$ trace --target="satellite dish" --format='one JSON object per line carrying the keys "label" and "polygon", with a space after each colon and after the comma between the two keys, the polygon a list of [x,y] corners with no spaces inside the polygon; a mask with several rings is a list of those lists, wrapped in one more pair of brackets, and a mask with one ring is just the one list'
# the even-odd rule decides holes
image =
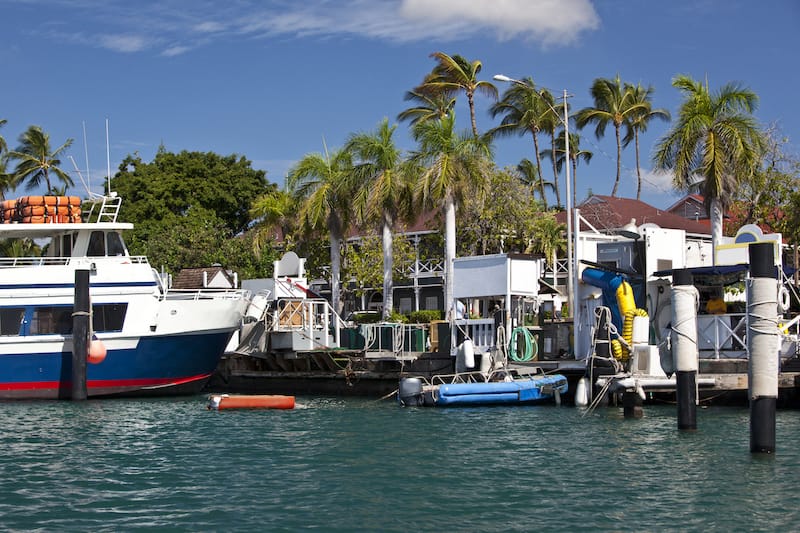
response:
{"label": "satellite dish", "polygon": [[290,276],[291,277],[299,277],[300,273],[300,260],[297,254],[293,251],[289,251],[283,255],[283,257],[276,263],[276,277]]}

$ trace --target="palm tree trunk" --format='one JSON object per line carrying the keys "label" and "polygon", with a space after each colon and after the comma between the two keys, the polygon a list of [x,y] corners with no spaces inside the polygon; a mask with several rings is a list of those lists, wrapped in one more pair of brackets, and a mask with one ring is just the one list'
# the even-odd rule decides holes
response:
{"label": "palm tree trunk", "polygon": [[712,264],[716,266],[716,253],[717,247],[721,242],[722,238],[723,216],[721,201],[717,198],[712,198],[710,204],[710,214],[712,243]]}
{"label": "palm tree trunk", "polygon": [[333,309],[337,314],[341,313],[340,296],[340,282],[341,260],[341,246],[342,238],[337,231],[330,231],[330,247],[331,269],[331,278],[330,282],[331,288],[331,300]]}
{"label": "palm tree trunk", "polygon": [[388,319],[393,309],[393,249],[392,218],[389,213],[384,212],[384,216],[382,232],[383,260],[383,307],[382,316],[384,320]]}
{"label": "palm tree trunk", "polygon": [[619,184],[620,180],[621,170],[621,149],[620,126],[615,124],[616,139],[617,147],[617,165],[616,176],[614,185],[611,196],[616,197]]}
{"label": "palm tree trunk", "polygon": [[574,157],[571,162],[573,171],[572,174],[572,184],[573,208],[577,206],[577,181],[576,177],[577,171],[577,157]]}
{"label": "palm tree trunk", "polygon": [[475,137],[478,138],[478,133],[474,105],[474,98],[473,93],[467,92],[468,103],[470,112],[472,130]]}
{"label": "palm tree trunk", "polygon": [[542,173],[541,168],[541,160],[539,152],[538,141],[537,135],[536,131],[532,131],[534,146],[535,152],[534,150],[536,165],[536,170],[538,178],[538,186],[539,192],[543,205],[544,210],[547,211],[547,202]]}
{"label": "palm tree trunk", "polygon": [[455,204],[451,192],[445,199],[445,255],[444,259],[445,263],[444,268],[445,272],[444,283],[444,308],[446,312],[452,314],[454,309],[453,288],[453,275],[454,267],[453,263],[456,252],[456,233]]}
{"label": "palm tree trunk", "polygon": [[636,160],[637,182],[638,182],[637,189],[637,194],[636,199],[640,200],[641,191],[642,185],[642,181],[640,167],[640,161],[639,142],[638,129],[634,129],[635,145],[635,156]]}
{"label": "palm tree trunk", "polygon": [[554,181],[554,187],[556,195],[557,205],[560,209],[561,205],[559,182],[559,175],[557,166],[555,136],[555,131],[553,131],[551,135],[551,158],[553,163]]}

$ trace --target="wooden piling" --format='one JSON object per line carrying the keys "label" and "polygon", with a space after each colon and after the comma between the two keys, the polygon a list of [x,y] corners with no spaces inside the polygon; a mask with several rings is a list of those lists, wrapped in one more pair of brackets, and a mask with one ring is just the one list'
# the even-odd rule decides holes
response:
{"label": "wooden piling", "polygon": [[72,342],[73,346],[72,363],[71,400],[76,401],[86,400],[88,395],[87,390],[87,360],[89,337],[89,269],[80,269],[75,271],[75,281],[73,315],[73,327]]}

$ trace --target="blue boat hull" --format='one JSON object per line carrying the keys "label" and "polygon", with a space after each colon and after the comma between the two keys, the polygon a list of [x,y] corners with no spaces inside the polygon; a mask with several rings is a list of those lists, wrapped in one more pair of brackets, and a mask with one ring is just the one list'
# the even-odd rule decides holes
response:
{"label": "blue boat hull", "polygon": [[440,386],[435,396],[435,406],[442,406],[514,404],[539,403],[555,398],[556,391],[560,394],[566,392],[568,387],[566,377],[557,374],[548,376],[504,382],[485,382],[448,384]]}
{"label": "blue boat hull", "polygon": [[[215,331],[195,334],[144,337],[131,349],[108,350],[105,360],[98,364],[87,364],[87,392],[89,397],[120,395],[160,395],[191,394],[200,392],[216,368],[233,331]],[[71,393],[72,355],[69,351],[55,353],[0,354],[0,399],[50,399],[69,398]]]}

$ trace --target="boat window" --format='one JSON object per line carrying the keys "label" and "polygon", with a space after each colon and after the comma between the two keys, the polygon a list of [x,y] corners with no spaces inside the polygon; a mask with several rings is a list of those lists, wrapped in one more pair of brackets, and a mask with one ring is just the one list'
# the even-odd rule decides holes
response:
{"label": "boat window", "polygon": [[104,232],[100,231],[93,231],[90,236],[87,253],[87,256],[94,257],[105,256],[105,237]]}
{"label": "boat window", "polygon": [[72,234],[66,234],[62,236],[61,242],[61,246],[60,255],[63,257],[71,257],[72,253],[72,249],[73,243]]}
{"label": "boat window", "polygon": [[125,255],[125,249],[120,235],[116,232],[109,232],[107,235],[107,256],[121,256]]}
{"label": "boat window", "polygon": [[24,308],[2,308],[0,311],[0,335],[5,336],[13,335],[15,336],[20,334],[20,328],[24,314]]}
{"label": "boat window", "polygon": [[[72,334],[73,323],[72,306],[44,306],[34,308],[32,314],[29,335],[38,335],[55,334],[68,335]],[[127,303],[116,303],[112,304],[101,304],[93,305],[93,332],[121,331],[127,311]],[[19,334],[19,325],[22,319],[23,309],[19,308],[16,329],[12,332],[6,333],[5,330],[7,322],[11,330],[12,316],[6,319],[6,313],[14,310],[8,309],[0,310],[0,327],[3,335],[14,335]]]}
{"label": "boat window", "polygon": [[116,331],[121,331],[125,319],[127,308],[127,303],[118,303],[114,304],[103,304],[93,305],[93,328],[95,332]]}
{"label": "boat window", "polygon": [[34,307],[30,325],[30,335],[59,334],[65,335],[72,333],[72,306],[45,306],[47,307]]}

